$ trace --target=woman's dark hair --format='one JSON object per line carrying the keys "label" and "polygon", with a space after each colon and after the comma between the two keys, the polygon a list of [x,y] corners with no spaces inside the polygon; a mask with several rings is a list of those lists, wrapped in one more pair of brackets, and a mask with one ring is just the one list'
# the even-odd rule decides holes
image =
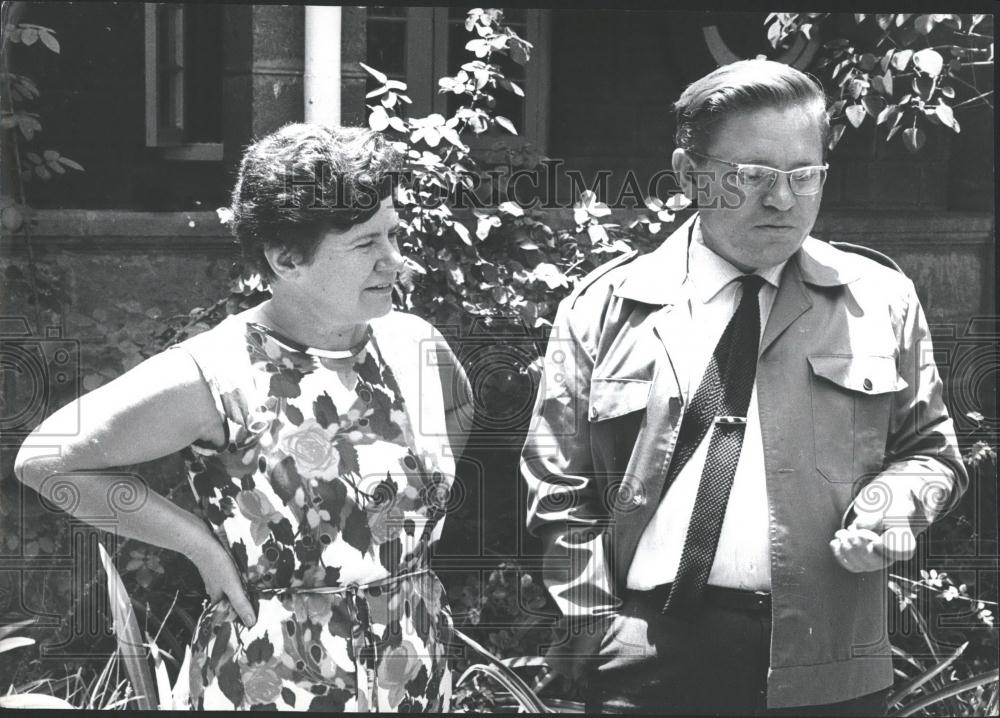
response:
{"label": "woman's dark hair", "polygon": [[674,105],[677,116],[676,143],[678,147],[704,153],[712,141],[714,128],[721,120],[738,112],[768,108],[803,107],[817,118],[823,150],[825,155],[830,133],[830,124],[826,109],[826,99],[823,89],[816,80],[801,71],[779,62],[760,59],[733,62],[719,68],[689,85]]}
{"label": "woman's dark hair", "polygon": [[245,266],[269,280],[275,277],[263,251],[267,248],[282,247],[295,252],[305,262],[310,262],[320,241],[329,229],[344,230],[367,221],[377,213],[383,200],[390,196],[400,179],[402,155],[377,132],[361,127],[338,127],[300,123],[286,125],[249,146],[244,153],[233,192],[231,228],[240,243]]}

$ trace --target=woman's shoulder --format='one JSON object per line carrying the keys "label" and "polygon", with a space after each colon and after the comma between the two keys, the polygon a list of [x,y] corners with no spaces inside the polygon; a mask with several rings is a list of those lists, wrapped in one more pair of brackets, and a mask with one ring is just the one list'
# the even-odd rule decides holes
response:
{"label": "woman's shoulder", "polygon": [[416,341],[441,338],[441,334],[431,323],[416,315],[394,310],[387,315],[371,320],[371,324],[377,338]]}
{"label": "woman's shoulder", "polygon": [[247,311],[233,315],[229,315],[215,325],[178,343],[178,346],[190,349],[201,349],[206,347],[235,346],[240,346],[237,342],[245,336],[248,326],[251,322]]}

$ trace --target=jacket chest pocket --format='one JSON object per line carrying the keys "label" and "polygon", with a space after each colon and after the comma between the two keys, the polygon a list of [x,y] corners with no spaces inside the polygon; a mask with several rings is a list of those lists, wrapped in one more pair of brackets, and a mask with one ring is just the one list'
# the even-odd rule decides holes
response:
{"label": "jacket chest pocket", "polygon": [[600,446],[606,453],[607,465],[621,467],[626,465],[634,447],[645,414],[653,384],[652,380],[640,379],[594,378],[591,385],[588,413],[593,438],[592,445]]}
{"label": "jacket chest pocket", "polygon": [[816,468],[830,482],[852,484],[858,479],[880,471],[883,465],[894,392],[906,387],[907,383],[899,376],[894,357],[875,355],[816,355],[808,357],[812,374],[810,382]]}

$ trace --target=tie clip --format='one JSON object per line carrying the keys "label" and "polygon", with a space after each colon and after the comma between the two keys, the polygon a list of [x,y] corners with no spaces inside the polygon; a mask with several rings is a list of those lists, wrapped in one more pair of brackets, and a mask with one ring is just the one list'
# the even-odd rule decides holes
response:
{"label": "tie clip", "polygon": [[716,416],[714,420],[714,424],[733,425],[745,425],[747,421],[746,417],[732,416]]}

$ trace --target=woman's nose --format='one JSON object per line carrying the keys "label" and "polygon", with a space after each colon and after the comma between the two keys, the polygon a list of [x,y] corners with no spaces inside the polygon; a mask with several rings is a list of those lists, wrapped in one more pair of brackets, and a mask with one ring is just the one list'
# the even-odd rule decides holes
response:
{"label": "woman's nose", "polygon": [[377,268],[380,271],[397,271],[403,266],[403,258],[398,246],[397,240],[393,237],[388,237],[385,248],[377,263]]}

